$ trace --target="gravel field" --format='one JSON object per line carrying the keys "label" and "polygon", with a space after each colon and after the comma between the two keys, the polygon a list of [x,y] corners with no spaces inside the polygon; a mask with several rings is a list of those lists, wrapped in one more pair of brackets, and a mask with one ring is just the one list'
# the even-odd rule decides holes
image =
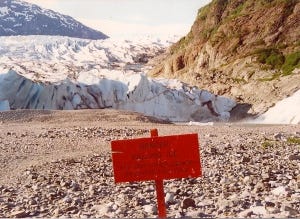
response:
{"label": "gravel field", "polygon": [[198,178],[170,180],[164,181],[167,217],[206,217],[219,218],[234,217],[243,218],[247,217],[256,218],[295,218],[300,217],[300,125],[284,125],[278,126],[270,125],[216,124],[212,126],[195,126],[170,124],[134,113],[110,110],[50,111],[21,111],[0,112],[0,217],[54,217],[91,218],[100,217],[125,218],[157,217],[156,198],[154,182],[114,184],[110,148],[110,142],[115,139],[134,138],[149,136],[149,129],[157,128],[160,135],[195,133],[199,134],[201,161],[203,176]]}

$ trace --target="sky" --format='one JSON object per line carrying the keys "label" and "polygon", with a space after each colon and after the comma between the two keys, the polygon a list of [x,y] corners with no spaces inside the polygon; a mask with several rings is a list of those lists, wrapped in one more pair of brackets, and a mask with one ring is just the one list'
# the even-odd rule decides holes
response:
{"label": "sky", "polygon": [[208,4],[211,0],[24,0],[28,2],[36,4],[44,8],[50,9],[72,17],[84,24],[100,31],[111,37],[155,36],[159,37],[176,35],[182,36],[188,33],[197,15],[198,9]]}

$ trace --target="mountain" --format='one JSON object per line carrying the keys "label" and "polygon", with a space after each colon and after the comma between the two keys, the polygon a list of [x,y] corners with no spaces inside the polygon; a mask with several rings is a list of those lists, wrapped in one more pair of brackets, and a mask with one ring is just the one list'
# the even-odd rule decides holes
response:
{"label": "mountain", "polygon": [[144,72],[150,67],[146,65],[147,61],[159,54],[171,43],[167,41],[146,39],[134,42],[127,40],[91,40],[54,36],[15,36],[11,37],[0,37],[0,110],[15,109],[44,109],[61,110],[84,109],[114,108],[138,112],[166,120],[183,122],[194,121],[206,122],[211,121],[227,121],[230,116],[229,112],[235,105],[235,101],[225,97],[215,95],[207,91],[190,86],[177,80],[153,79],[146,76]]}
{"label": "mountain", "polygon": [[176,78],[210,91],[217,94],[228,96],[237,100],[239,104],[233,112],[238,117],[243,117],[249,114],[261,114],[281,100],[293,94],[300,88],[300,0],[213,0],[210,4],[200,9],[196,19],[188,34],[170,48],[163,58],[158,58],[159,64],[152,70],[150,75],[163,77]]}
{"label": "mountain", "polygon": [[82,24],[71,17],[55,12],[51,10],[44,9],[36,5],[17,0],[0,0],[0,36],[27,35],[53,35],[74,37],[78,38],[93,39],[104,39],[109,38],[101,32],[92,29]]}

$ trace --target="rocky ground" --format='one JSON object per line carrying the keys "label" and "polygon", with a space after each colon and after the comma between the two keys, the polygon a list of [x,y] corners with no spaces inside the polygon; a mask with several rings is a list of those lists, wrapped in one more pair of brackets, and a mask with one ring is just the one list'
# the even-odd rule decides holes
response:
{"label": "rocky ground", "polygon": [[133,138],[149,135],[149,129],[158,128],[159,134],[164,135],[191,133],[198,133],[199,137],[203,176],[198,178],[170,180],[164,181],[168,217],[234,217],[275,218],[300,217],[300,126],[272,126],[229,124],[217,124],[213,126],[197,126],[166,124],[137,114],[110,110],[95,110],[91,111],[65,111],[61,112],[35,111],[0,112],[0,217],[65,217],[80,218],[111,217],[118,218],[157,217],[155,188],[153,182],[114,184],[110,151],[110,141],[114,139]]}

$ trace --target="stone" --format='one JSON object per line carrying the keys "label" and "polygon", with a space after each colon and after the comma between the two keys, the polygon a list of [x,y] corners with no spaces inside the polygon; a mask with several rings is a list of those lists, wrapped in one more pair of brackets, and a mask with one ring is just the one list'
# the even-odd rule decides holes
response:
{"label": "stone", "polygon": [[282,186],[276,188],[272,190],[271,189],[271,193],[276,196],[282,196],[287,195],[288,192],[287,191],[286,187]]}
{"label": "stone", "polygon": [[168,203],[173,203],[174,201],[174,196],[175,198],[174,193],[167,193],[165,197],[165,202]]}
{"label": "stone", "polygon": [[14,211],[11,213],[11,217],[18,218],[23,218],[28,216],[29,214],[29,213],[23,210],[17,210],[19,211]]}
{"label": "stone", "polygon": [[268,201],[266,201],[265,206],[265,208],[268,213],[273,213],[271,214],[275,213],[278,213],[278,209],[276,208],[276,204],[272,202]]}
{"label": "stone", "polygon": [[239,212],[237,217],[240,218],[246,218],[251,217],[251,216],[253,213],[254,212],[250,209],[246,209],[248,210],[241,211],[240,214]]}
{"label": "stone", "polygon": [[183,200],[181,204],[182,209],[187,209],[189,207],[196,207],[196,204],[194,199],[190,198],[187,198]]}
{"label": "stone", "polygon": [[116,204],[112,204],[111,208],[113,211],[117,211],[118,209],[118,205]]}
{"label": "stone", "polygon": [[285,206],[284,205],[283,210],[289,212],[289,216],[296,216],[300,213],[299,212],[298,210],[293,208],[289,206]]}
{"label": "stone", "polygon": [[249,191],[245,190],[240,194],[241,199],[242,198],[250,197],[251,195],[251,193]]}
{"label": "stone", "polygon": [[157,209],[156,206],[150,205],[144,205],[143,208],[145,212],[152,215],[157,213]]}
{"label": "stone", "polygon": [[218,152],[217,148],[213,147],[210,149],[210,153],[213,155],[216,155]]}
{"label": "stone", "polygon": [[201,211],[203,210],[199,210],[195,211],[187,211],[185,215],[185,217],[190,218],[198,218],[199,216],[202,212]]}
{"label": "stone", "polygon": [[31,199],[29,202],[30,205],[37,205],[38,204],[36,200],[35,199]]}
{"label": "stone", "polygon": [[249,183],[251,179],[250,176],[246,176],[245,178],[244,176],[243,182],[244,184]]}
{"label": "stone", "polygon": [[212,134],[208,134],[204,136],[207,138],[212,138],[217,136]]}
{"label": "stone", "polygon": [[283,139],[284,137],[282,133],[278,133],[273,136],[276,141],[279,141]]}
{"label": "stone", "polygon": [[56,209],[52,212],[53,216],[57,217],[63,212],[58,208]]}
{"label": "stone", "polygon": [[290,161],[300,161],[300,155],[290,155],[289,158]]}
{"label": "stone", "polygon": [[95,193],[95,189],[96,189],[94,185],[90,185],[89,188],[89,193],[92,195],[96,194]]}
{"label": "stone", "polygon": [[267,212],[264,206],[253,206],[255,207],[250,207],[250,210],[254,213],[252,214],[261,215],[262,216],[267,214]]}
{"label": "stone", "polygon": [[97,211],[98,214],[102,216],[103,216],[110,212],[111,210],[110,206],[106,204],[103,204],[99,205],[94,205],[92,208],[92,210]]}
{"label": "stone", "polygon": [[63,198],[63,202],[68,203],[72,203],[72,198],[71,198],[68,196],[67,196]]}
{"label": "stone", "polygon": [[220,181],[220,184],[225,184],[229,183],[229,179],[227,177],[223,177]]}
{"label": "stone", "polygon": [[265,186],[264,185],[261,181],[260,181],[256,183],[254,187],[254,190],[256,193],[263,190]]}
{"label": "stone", "polygon": [[249,217],[249,213],[250,215],[254,214],[258,216],[263,217],[268,214],[264,206],[254,206],[252,207],[251,207],[242,213],[239,214],[239,217]]}
{"label": "stone", "polygon": [[242,159],[242,163],[249,163],[251,160],[251,158],[247,157],[244,156]]}
{"label": "stone", "polygon": [[226,209],[232,207],[233,204],[232,201],[231,201],[224,199],[223,200],[219,200],[217,204],[218,208],[218,210],[222,210],[221,211]]}

